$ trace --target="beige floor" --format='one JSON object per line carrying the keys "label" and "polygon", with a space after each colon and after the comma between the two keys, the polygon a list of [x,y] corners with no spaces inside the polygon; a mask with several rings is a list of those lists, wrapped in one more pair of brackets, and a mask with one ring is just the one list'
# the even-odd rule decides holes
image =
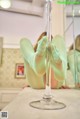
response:
{"label": "beige floor", "polygon": [[53,98],[58,101],[62,102],[66,104],[66,108],[58,110],[41,110],[30,107],[29,104],[30,102],[36,100],[41,99],[44,93],[44,90],[35,90],[30,88],[26,88],[22,90],[15,100],[5,107],[2,111],[8,111],[8,119],[80,119],[80,90],[74,89],[66,89],[52,90]]}

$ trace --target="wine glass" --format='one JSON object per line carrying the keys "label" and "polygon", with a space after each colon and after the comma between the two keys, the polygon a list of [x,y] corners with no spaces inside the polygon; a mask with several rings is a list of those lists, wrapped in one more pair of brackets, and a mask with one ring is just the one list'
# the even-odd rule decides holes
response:
{"label": "wine glass", "polygon": [[47,51],[46,55],[47,53],[46,58],[46,85],[45,92],[41,100],[34,101],[30,102],[30,106],[38,109],[47,110],[55,110],[65,108],[66,106],[64,103],[56,101],[55,99],[54,101],[51,91],[51,67],[49,55],[48,50],[51,40],[51,3],[52,5],[51,0],[47,0],[46,5],[47,3],[47,33],[48,41],[46,45],[46,53]]}

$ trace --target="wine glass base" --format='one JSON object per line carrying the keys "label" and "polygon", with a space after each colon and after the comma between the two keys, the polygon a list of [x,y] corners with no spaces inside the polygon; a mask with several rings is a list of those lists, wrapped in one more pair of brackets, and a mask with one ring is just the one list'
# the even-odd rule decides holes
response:
{"label": "wine glass base", "polygon": [[66,106],[64,103],[53,100],[53,98],[42,98],[44,99],[40,100],[30,102],[30,105],[31,107],[43,110],[57,110],[65,108]]}

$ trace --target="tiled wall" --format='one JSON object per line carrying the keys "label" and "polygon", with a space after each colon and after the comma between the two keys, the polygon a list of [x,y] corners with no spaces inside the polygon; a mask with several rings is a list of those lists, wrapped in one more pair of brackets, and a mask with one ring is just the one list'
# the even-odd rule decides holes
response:
{"label": "tiled wall", "polygon": [[3,50],[2,61],[2,65],[0,67],[0,88],[20,88],[24,87],[27,83],[27,80],[25,79],[20,79],[22,78],[19,79],[15,78],[15,69],[16,63],[23,63],[24,62],[21,54],[20,49],[9,49],[11,48],[7,49],[9,48],[4,48]]}

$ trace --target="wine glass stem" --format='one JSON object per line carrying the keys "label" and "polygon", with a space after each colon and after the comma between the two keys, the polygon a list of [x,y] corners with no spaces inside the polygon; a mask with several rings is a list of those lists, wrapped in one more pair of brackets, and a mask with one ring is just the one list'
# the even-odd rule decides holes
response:
{"label": "wine glass stem", "polygon": [[46,63],[46,82],[45,95],[44,93],[45,98],[51,98],[52,97],[51,92],[51,70],[50,61],[47,49],[46,52],[47,50]]}
{"label": "wine glass stem", "polygon": [[47,0],[47,35],[48,39],[46,49],[46,83],[45,96],[49,98],[50,97],[51,99],[51,70],[50,59],[49,54],[50,56],[48,49],[48,47],[51,41],[51,1],[49,0]]}

